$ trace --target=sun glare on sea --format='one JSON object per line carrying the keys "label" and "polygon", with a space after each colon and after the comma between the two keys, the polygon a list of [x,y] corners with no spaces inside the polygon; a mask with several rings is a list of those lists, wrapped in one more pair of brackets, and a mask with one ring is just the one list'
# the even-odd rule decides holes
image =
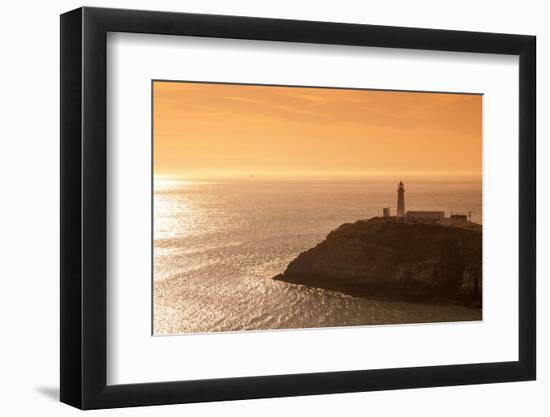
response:
{"label": "sun glare on sea", "polygon": [[154,183],[154,232],[155,240],[162,239],[180,238],[188,235],[192,230],[192,226],[197,214],[193,203],[187,194],[187,188],[195,183],[192,181],[170,178],[155,178]]}
{"label": "sun glare on sea", "polygon": [[193,182],[188,180],[182,179],[166,178],[162,178],[155,177],[154,182],[154,191],[165,191],[169,189],[183,187],[193,184]]}

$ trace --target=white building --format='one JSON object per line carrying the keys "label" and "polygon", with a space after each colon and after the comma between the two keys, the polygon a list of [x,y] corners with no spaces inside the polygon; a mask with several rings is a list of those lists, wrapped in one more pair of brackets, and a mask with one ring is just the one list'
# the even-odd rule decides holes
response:
{"label": "white building", "polygon": [[405,215],[406,219],[412,220],[433,221],[438,221],[442,220],[445,216],[445,211],[407,211]]}

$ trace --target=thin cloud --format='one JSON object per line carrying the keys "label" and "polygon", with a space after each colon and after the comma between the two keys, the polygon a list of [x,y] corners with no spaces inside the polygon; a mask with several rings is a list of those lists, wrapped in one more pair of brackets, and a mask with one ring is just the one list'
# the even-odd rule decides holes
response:
{"label": "thin cloud", "polygon": [[258,100],[249,98],[241,97],[229,96],[231,97],[224,97],[229,100],[244,102],[246,103],[259,104],[265,104],[265,102]]}

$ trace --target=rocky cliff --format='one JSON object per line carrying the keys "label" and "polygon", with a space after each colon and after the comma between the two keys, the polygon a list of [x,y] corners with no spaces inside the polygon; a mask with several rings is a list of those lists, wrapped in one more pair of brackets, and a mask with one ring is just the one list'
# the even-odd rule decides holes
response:
{"label": "rocky cliff", "polygon": [[284,273],[277,275],[274,279],[316,287],[334,290],[353,295],[412,301],[460,304],[480,307],[482,298],[482,229],[480,225],[469,223],[452,226],[407,222],[396,219],[375,218],[341,226],[329,234],[325,240],[300,255],[290,263]]}

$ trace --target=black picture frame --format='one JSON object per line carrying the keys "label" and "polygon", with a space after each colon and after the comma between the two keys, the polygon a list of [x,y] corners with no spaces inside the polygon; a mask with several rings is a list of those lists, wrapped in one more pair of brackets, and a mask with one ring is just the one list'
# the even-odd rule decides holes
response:
{"label": "black picture frame", "polygon": [[[351,392],[534,380],[536,376],[536,118],[536,38],[531,36],[290,20],[83,7],[61,15],[61,307],[60,311],[61,329],[61,401],[82,409],[105,408]],[[120,32],[292,42],[517,55],[519,59],[519,305],[519,361],[488,363],[282,375],[120,385],[107,385],[107,303],[107,179],[106,41],[108,32]]]}

